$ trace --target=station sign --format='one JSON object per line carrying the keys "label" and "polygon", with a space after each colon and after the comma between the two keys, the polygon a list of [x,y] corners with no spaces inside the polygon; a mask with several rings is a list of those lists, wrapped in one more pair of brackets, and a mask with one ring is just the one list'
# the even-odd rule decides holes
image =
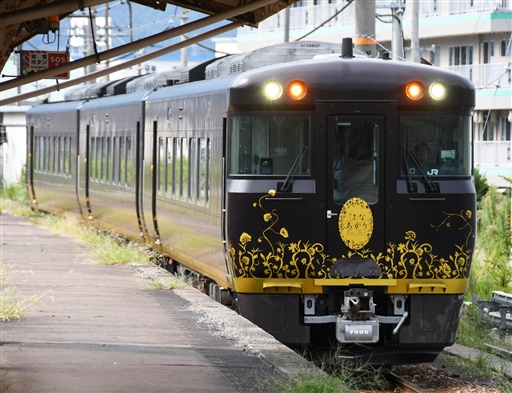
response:
{"label": "station sign", "polygon": [[[69,62],[69,52],[63,51],[51,51],[29,50],[24,50],[19,53],[21,58],[20,65],[20,75],[26,75],[35,72],[41,71],[64,64]],[[48,78],[46,79],[69,79],[69,72],[65,72]]]}

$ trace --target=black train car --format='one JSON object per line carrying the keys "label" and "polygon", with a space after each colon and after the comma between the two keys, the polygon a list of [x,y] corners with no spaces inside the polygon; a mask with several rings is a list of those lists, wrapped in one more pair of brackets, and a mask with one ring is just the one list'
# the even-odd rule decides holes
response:
{"label": "black train car", "polygon": [[[387,364],[432,361],[445,346],[454,343],[474,250],[476,201],[472,173],[471,111],[475,103],[474,87],[466,79],[430,66],[383,60],[333,53],[334,46],[311,42],[286,44],[219,60],[206,66],[206,80],[182,82],[141,95],[141,120],[131,127],[137,131],[134,148],[138,162],[133,185],[133,210],[140,228],[139,238],[149,239],[170,261],[200,273],[231,294],[239,312],[290,346],[308,345],[323,347],[339,343],[349,359]],[[106,195],[90,204],[101,212],[104,202],[115,200]],[[123,233],[138,233],[135,222],[121,221],[117,225],[132,225]],[[332,53],[308,60],[300,60],[312,53]],[[35,185],[44,178],[36,170],[33,177]],[[92,209],[90,216],[102,222],[103,218]],[[105,104],[110,100],[122,106],[122,100],[106,97]],[[122,117],[122,108],[110,111]]]}

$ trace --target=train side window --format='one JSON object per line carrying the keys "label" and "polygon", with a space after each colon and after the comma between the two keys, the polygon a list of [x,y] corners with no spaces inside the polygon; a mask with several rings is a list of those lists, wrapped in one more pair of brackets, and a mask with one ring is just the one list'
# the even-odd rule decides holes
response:
{"label": "train side window", "polygon": [[188,139],[186,138],[181,138],[181,192],[180,196],[182,201],[187,201],[189,193],[189,160]]}
{"label": "train side window", "polygon": [[58,136],[60,137],[55,137],[54,141],[55,151],[55,166],[54,171],[56,175],[60,175],[62,173],[61,170],[61,159],[62,161],[61,152],[61,143],[62,137]]}
{"label": "train side window", "polygon": [[190,138],[189,143],[189,202],[194,204],[197,200],[197,191],[198,189],[197,184],[198,180],[197,143],[197,138]]}
{"label": "train side window", "polygon": [[173,138],[166,138],[166,177],[165,192],[167,197],[173,195],[174,185],[174,178],[173,161],[174,157],[173,150]]}
{"label": "train side window", "polygon": [[182,155],[181,142],[181,138],[174,138],[174,150],[175,154],[174,155],[175,159],[174,172],[175,185],[174,186],[174,199],[180,199],[181,195],[182,174],[181,167]]}
{"label": "train side window", "polygon": [[65,175],[69,176],[71,173],[71,154],[70,150],[71,142],[71,137],[65,137],[64,140],[64,171]]}
{"label": "train side window", "polygon": [[97,183],[102,181],[102,177],[103,155],[104,157],[103,150],[103,138],[101,137],[97,137],[96,140],[96,179]]}
{"label": "train side window", "polygon": [[101,165],[101,183],[105,183],[107,179],[106,175],[107,159],[107,148],[106,137],[102,137],[100,138],[101,142],[101,155],[100,159]]}
{"label": "train side window", "polygon": [[46,138],[45,136],[45,143],[46,153],[45,158],[44,169],[46,173],[50,173],[51,155],[51,137],[47,136]]}
{"label": "train side window", "polygon": [[201,206],[206,206],[209,200],[209,187],[210,147],[210,138],[199,138],[199,157],[198,196],[197,204]]}
{"label": "train side window", "polygon": [[65,144],[67,139],[68,138],[64,136],[59,138],[59,151],[60,149],[59,158],[59,173],[61,176],[65,176],[66,174],[65,164],[66,158]]}
{"label": "train side window", "polygon": [[133,170],[133,162],[135,162],[135,158],[133,155],[132,144],[132,140],[130,136],[126,136],[126,154],[124,158],[125,160],[125,169],[126,167],[125,176],[125,183],[127,187],[131,187],[133,183],[133,179],[134,175]]}
{"label": "train side window", "polygon": [[109,184],[111,184],[112,179],[111,178],[111,164],[112,152],[111,150],[112,146],[112,141],[111,137],[106,137],[106,154],[105,175],[105,181]]}
{"label": "train side window", "polygon": [[294,165],[298,164],[295,175],[310,175],[311,171],[310,164],[310,155],[311,149],[309,149],[311,136],[310,116],[306,115],[262,115],[234,116],[230,118],[229,157],[229,171],[230,175],[286,176]]}
{"label": "train side window", "polygon": [[34,136],[33,155],[34,171],[39,171],[39,159],[40,153],[39,148],[40,150],[39,141],[39,137],[36,136],[35,138]]}
{"label": "train side window", "polygon": [[56,148],[55,150],[56,142],[56,137],[50,137],[50,163],[49,172],[52,174],[56,173],[55,172],[55,162]]}
{"label": "train side window", "polygon": [[118,184],[119,182],[119,175],[118,170],[119,166],[119,162],[118,141],[118,137],[113,137],[113,149],[112,170],[112,180],[113,184]]}
{"label": "train side window", "polygon": [[164,151],[164,138],[159,136],[158,143],[158,166],[157,171],[158,169],[157,176],[157,193],[162,196],[165,182],[166,172],[165,158]]}
{"label": "train side window", "polygon": [[48,169],[48,173],[53,174],[53,170],[54,154],[54,142],[53,144],[54,137],[50,137],[48,138],[49,142],[49,157]]}
{"label": "train side window", "polygon": [[119,169],[118,173],[119,183],[122,187],[126,185],[126,179],[125,175],[126,171],[126,159],[125,138],[123,137],[119,137]]}
{"label": "train side window", "polygon": [[43,149],[42,144],[42,138],[40,137],[36,137],[35,150],[35,156],[34,160],[35,164],[35,169],[40,172],[42,168],[42,153]]}
{"label": "train side window", "polygon": [[90,140],[89,155],[88,160],[89,158],[89,180],[93,180],[94,178],[95,164],[94,156],[95,158],[95,138],[91,136]]}

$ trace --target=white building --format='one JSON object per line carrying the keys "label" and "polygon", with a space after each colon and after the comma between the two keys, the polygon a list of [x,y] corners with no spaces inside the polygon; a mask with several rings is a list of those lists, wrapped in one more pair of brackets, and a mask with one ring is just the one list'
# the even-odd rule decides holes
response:
{"label": "white building", "polygon": [[[377,49],[390,51],[393,47],[392,6],[396,15],[401,18],[401,35],[404,41],[402,46],[405,59],[411,59],[411,42],[413,23],[412,2],[418,1],[419,24],[419,46],[422,57],[434,65],[460,73],[472,80],[476,88],[476,105],[474,118],[475,163],[491,184],[499,186],[511,186],[498,175],[512,176],[512,145],[511,132],[512,110],[511,70],[512,56],[512,0],[408,0],[376,0],[376,23],[375,28]],[[237,40],[239,48],[248,51],[264,46],[282,42],[285,36],[286,12],[289,12],[289,28],[287,34],[291,42],[298,39],[339,42],[345,37],[355,37],[355,3],[348,4],[347,0],[301,0],[290,8],[262,22],[257,29],[245,27],[238,30]]]}
{"label": "white building", "polygon": [[26,123],[25,114],[29,107],[24,105],[9,105],[0,107],[0,123],[5,129],[7,136],[7,142],[0,145],[0,189],[3,184],[9,184],[16,183],[21,180],[22,172],[25,165],[26,147],[27,143],[26,134]]}

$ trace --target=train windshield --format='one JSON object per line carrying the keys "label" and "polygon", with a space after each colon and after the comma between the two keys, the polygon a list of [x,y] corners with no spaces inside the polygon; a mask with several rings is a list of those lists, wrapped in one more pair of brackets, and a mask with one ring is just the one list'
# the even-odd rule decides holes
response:
{"label": "train windshield", "polygon": [[401,141],[402,163],[401,174],[409,176],[466,176],[471,174],[472,163],[471,144],[471,120],[469,116],[437,116],[431,114],[427,115],[410,115],[401,117]]}
{"label": "train windshield", "polygon": [[230,122],[230,150],[229,171],[230,175],[262,175],[267,176],[272,175],[287,176],[292,169],[297,176],[310,174],[310,116],[302,115],[267,115],[260,114],[256,115],[232,116]]}

